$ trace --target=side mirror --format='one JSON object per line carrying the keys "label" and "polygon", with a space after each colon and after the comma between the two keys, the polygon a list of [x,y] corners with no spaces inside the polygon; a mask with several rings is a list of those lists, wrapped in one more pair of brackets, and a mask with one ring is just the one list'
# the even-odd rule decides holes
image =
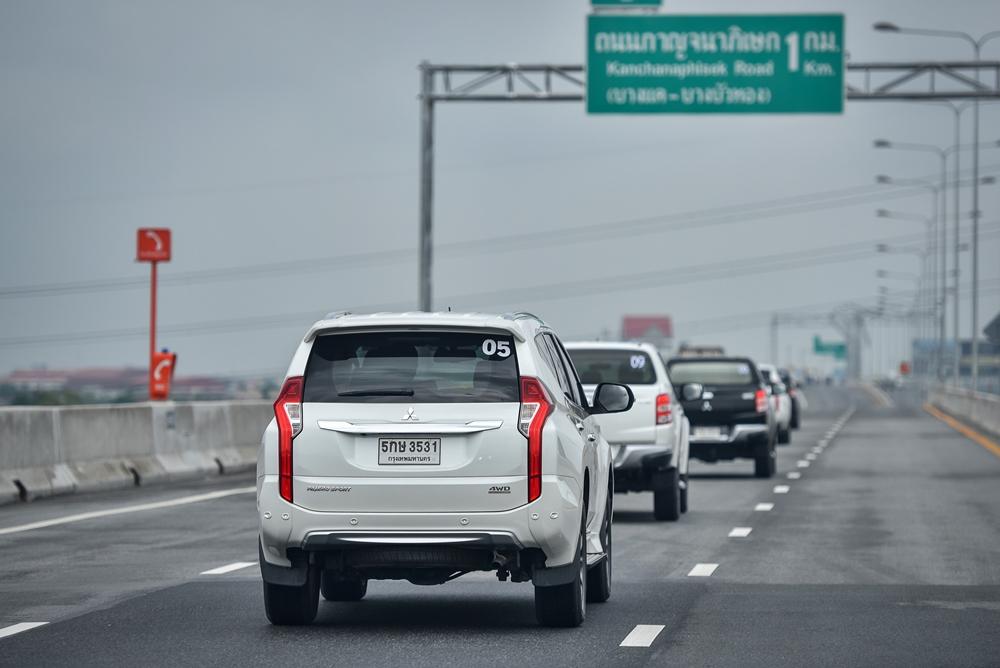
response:
{"label": "side mirror", "polygon": [[598,414],[616,413],[628,411],[634,405],[634,395],[631,389],[626,385],[611,383],[600,383],[595,389],[591,414]]}
{"label": "side mirror", "polygon": [[689,401],[694,401],[700,399],[703,395],[704,390],[703,385],[696,383],[688,383],[683,386],[682,393],[684,400]]}
{"label": "side mirror", "polygon": [[773,393],[776,395],[782,395],[787,393],[786,385],[782,384],[776,384],[772,386],[773,388]]}

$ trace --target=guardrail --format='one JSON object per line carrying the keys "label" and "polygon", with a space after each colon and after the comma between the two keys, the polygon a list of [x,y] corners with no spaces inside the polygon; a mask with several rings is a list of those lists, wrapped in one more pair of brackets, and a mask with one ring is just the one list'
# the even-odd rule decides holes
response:
{"label": "guardrail", "polygon": [[169,402],[61,407],[0,407],[0,504],[41,496],[245,471],[255,467],[257,445],[264,430],[273,415],[271,403],[262,401],[215,401],[211,402]]}
{"label": "guardrail", "polygon": [[995,434],[1000,434],[1000,395],[979,392],[968,389],[944,386],[936,386],[929,389],[928,402],[953,416],[983,430]]}

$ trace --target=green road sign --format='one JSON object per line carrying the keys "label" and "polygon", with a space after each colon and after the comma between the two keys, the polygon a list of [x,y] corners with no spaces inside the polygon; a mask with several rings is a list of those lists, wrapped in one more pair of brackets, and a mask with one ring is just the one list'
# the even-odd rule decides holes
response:
{"label": "green road sign", "polygon": [[605,8],[606,7],[641,7],[645,8],[654,7],[660,7],[663,0],[591,0],[591,5],[595,7]]}
{"label": "green road sign", "polygon": [[587,113],[842,113],[844,101],[843,15],[660,15],[642,16],[596,14],[588,16]]}
{"label": "green road sign", "polygon": [[846,359],[847,355],[847,347],[845,342],[824,342],[818,335],[813,337],[813,353],[820,355],[830,355],[837,359]]}

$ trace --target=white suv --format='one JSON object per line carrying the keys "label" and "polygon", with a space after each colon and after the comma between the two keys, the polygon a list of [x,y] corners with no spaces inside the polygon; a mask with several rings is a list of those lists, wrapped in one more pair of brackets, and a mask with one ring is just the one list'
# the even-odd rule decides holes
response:
{"label": "white suv", "polygon": [[636,406],[626,414],[601,416],[599,420],[605,437],[613,447],[615,491],[619,493],[653,491],[654,517],[658,520],[676,521],[688,508],[689,423],[677,398],[658,350],[652,344],[635,342],[568,342],[566,347],[580,375],[588,396],[602,381],[626,384],[633,390]]}
{"label": "white suv", "polygon": [[267,617],[274,624],[309,624],[316,615],[320,590],[327,601],[360,600],[370,579],[405,579],[417,584],[440,584],[471,571],[496,571],[499,579],[534,583],[537,620],[548,626],[578,626],[584,619],[586,601],[601,602],[611,595],[611,450],[592,416],[629,410],[635,398],[627,386],[609,383],[598,386],[590,407],[571,361],[553,331],[532,314],[493,315],[443,313],[332,315],[311,327],[297,349],[262,440],[257,467],[257,501],[260,533],[259,552]]}

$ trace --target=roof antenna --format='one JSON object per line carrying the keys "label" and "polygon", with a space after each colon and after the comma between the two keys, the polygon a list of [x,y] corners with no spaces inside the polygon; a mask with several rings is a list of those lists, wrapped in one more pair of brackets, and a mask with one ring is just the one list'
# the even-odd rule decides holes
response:
{"label": "roof antenna", "polygon": [[448,310],[449,314],[452,310],[451,306],[448,306]]}

